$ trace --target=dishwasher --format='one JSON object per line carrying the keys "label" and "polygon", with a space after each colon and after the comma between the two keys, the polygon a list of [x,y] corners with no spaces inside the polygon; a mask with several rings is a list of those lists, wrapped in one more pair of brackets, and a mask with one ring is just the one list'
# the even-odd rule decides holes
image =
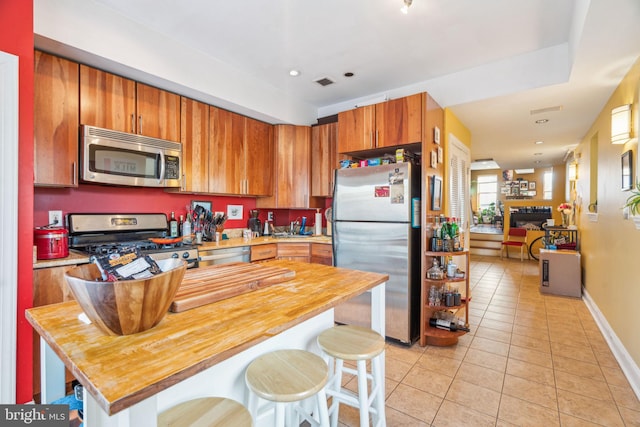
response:
{"label": "dishwasher", "polygon": [[199,266],[202,267],[210,265],[217,265],[235,262],[250,262],[250,246],[241,246],[237,247],[220,249],[205,249],[199,250]]}

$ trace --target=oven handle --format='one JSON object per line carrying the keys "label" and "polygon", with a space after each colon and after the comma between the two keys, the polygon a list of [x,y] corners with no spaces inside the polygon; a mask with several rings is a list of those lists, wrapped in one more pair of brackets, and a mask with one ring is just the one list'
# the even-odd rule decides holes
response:
{"label": "oven handle", "polygon": [[245,249],[247,250],[243,250],[235,252],[227,253],[219,255],[202,255],[202,252],[200,252],[199,260],[202,261],[209,261],[233,258],[244,255],[249,255],[250,253],[250,249]]}

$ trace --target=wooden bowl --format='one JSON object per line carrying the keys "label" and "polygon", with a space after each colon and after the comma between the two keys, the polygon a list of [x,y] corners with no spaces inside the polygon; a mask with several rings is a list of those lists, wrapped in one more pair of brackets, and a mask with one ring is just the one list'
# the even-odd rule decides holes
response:
{"label": "wooden bowl", "polygon": [[95,264],[85,264],[71,269],[65,273],[65,278],[75,298],[85,313],[94,324],[108,334],[113,335],[129,335],[147,330],[157,325],[166,314],[181,283],[187,266],[186,261],[178,259],[165,260],[164,272],[147,279],[129,280],[124,280],[112,282],[102,281],[99,269]]}

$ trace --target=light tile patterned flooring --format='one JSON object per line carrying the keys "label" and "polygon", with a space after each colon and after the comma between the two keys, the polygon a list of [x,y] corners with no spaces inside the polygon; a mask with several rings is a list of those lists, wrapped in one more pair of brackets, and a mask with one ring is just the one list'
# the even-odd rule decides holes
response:
{"label": "light tile patterned flooring", "polygon": [[[391,427],[458,426],[640,426],[640,404],[586,306],[580,299],[546,295],[539,293],[538,262],[512,259],[502,261],[498,258],[472,256],[470,277],[472,292],[470,315],[471,332],[460,338],[457,345],[449,347],[420,347],[417,343],[410,347],[387,343],[386,356],[386,399],[387,425]],[[358,426],[358,410],[340,405],[340,426]],[[355,390],[353,378],[347,386]]]}

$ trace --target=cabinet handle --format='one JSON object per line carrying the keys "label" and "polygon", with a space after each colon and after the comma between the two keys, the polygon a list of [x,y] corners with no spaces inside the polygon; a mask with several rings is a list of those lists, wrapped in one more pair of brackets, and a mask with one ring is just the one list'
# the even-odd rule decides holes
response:
{"label": "cabinet handle", "polygon": [[245,180],[245,194],[248,194],[249,192],[249,184],[248,180]]}
{"label": "cabinet handle", "polygon": [[184,191],[186,191],[186,174],[183,174],[182,177],[181,189]]}
{"label": "cabinet handle", "polygon": [[377,129],[375,132],[375,148],[379,147],[378,146],[378,137],[379,133]]}
{"label": "cabinet handle", "polygon": [[139,121],[139,134],[143,134],[142,129],[143,129],[142,126],[142,122],[143,120],[142,115],[139,115],[138,119]]}
{"label": "cabinet handle", "polygon": [[76,186],[77,184],[78,177],[77,176],[77,164],[74,160],[74,162],[72,162],[72,185]]}
{"label": "cabinet handle", "polygon": [[370,131],[370,148],[373,148],[373,131]]}
{"label": "cabinet handle", "polygon": [[135,115],[133,114],[131,114],[131,124],[130,131],[131,133],[135,133]]}

